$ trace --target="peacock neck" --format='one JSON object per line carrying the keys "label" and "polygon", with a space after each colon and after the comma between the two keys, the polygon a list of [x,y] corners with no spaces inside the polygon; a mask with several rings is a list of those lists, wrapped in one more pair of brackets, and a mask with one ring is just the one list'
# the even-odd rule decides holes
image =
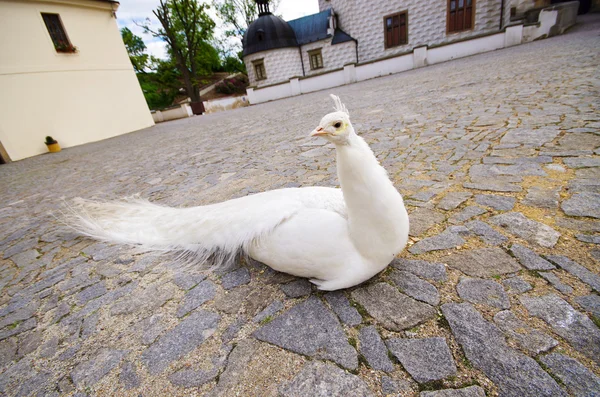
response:
{"label": "peacock neck", "polygon": [[406,244],[408,223],[408,217],[401,196],[395,188],[368,145],[363,139],[352,132],[346,144],[336,146],[337,168],[340,182],[347,208],[349,223],[350,235],[355,245],[364,257],[372,261],[375,266],[385,267]]}

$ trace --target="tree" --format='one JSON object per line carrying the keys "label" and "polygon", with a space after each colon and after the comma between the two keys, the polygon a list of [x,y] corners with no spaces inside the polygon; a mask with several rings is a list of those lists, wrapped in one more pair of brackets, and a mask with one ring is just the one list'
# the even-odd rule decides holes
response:
{"label": "tree", "polygon": [[245,66],[238,56],[225,56],[222,63],[223,70],[231,73],[240,72],[245,74],[246,72]]}
{"label": "tree", "polygon": [[210,65],[215,62],[215,53],[218,67],[218,53],[209,43],[212,38],[215,24],[206,11],[210,6],[200,3],[196,0],[160,0],[159,7],[152,11],[161,24],[162,28],[157,30],[152,30],[147,19],[145,24],[137,24],[154,36],[163,39],[168,45],[168,52],[180,72],[188,94],[192,102],[201,102],[199,91],[201,82],[200,77],[208,72],[212,72]]}
{"label": "tree", "polygon": [[[258,9],[255,0],[213,0],[213,4],[219,16],[228,28],[228,30],[224,33],[229,37],[237,37],[242,40],[244,34],[252,22],[258,18]],[[274,0],[269,3],[272,12],[277,9],[280,0]]]}
{"label": "tree", "polygon": [[146,50],[146,46],[141,38],[132,33],[131,30],[124,26],[121,30],[122,38],[126,48],[129,55],[130,60],[133,66],[136,73],[144,73],[149,61],[149,56],[145,52]]}
{"label": "tree", "polygon": [[172,104],[175,98],[179,93],[181,85],[181,76],[177,67],[170,59],[164,60],[151,57],[152,60],[149,72],[137,74],[138,79],[147,103],[150,109],[160,109],[168,107]]}

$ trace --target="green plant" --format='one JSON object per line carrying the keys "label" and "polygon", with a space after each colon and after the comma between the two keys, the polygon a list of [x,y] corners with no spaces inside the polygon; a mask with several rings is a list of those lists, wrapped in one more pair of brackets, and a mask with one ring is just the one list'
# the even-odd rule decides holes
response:
{"label": "green plant", "polygon": [[436,381],[432,381],[424,383],[419,384],[419,391],[433,391],[440,390],[444,388],[444,384],[442,380],[434,380]]}
{"label": "green plant", "polygon": [[45,144],[48,145],[54,144],[58,143],[55,139],[50,136],[46,136],[45,140]]}
{"label": "green plant", "polygon": [[55,44],[55,49],[56,47],[57,52],[72,53],[73,53],[77,52],[78,48],[69,43],[60,42],[60,43]]}
{"label": "green plant", "polygon": [[228,95],[238,93],[244,93],[248,84],[248,79],[246,75],[241,74],[235,77],[228,79],[224,80],[216,85],[216,90],[217,92]]}

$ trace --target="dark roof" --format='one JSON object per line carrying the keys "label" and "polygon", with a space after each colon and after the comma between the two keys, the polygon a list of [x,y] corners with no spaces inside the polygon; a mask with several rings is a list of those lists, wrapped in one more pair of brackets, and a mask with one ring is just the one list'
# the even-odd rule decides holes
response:
{"label": "dark roof", "polygon": [[341,30],[337,28],[336,27],[334,34],[331,44],[333,45],[338,44],[349,41],[351,41],[356,40],[349,35]]}
{"label": "dark roof", "polygon": [[243,45],[243,56],[262,51],[279,48],[292,47],[297,47],[298,45],[294,31],[289,24],[280,18],[270,13],[265,13],[252,23],[244,34]]}
{"label": "dark roof", "polygon": [[321,12],[293,20],[287,21],[294,31],[299,45],[301,45],[324,39],[328,37],[327,31],[329,26],[329,18],[332,10],[328,9]]}

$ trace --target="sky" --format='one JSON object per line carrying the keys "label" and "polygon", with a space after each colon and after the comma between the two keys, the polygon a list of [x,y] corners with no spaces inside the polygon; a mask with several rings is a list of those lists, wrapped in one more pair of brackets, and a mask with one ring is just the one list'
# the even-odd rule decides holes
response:
{"label": "sky", "polygon": [[[157,8],[159,0],[121,0],[117,13],[117,21],[120,28],[127,27],[135,34],[143,39],[147,47],[148,53],[157,57],[162,58],[166,57],[165,43],[159,39],[155,38],[148,34],[144,34],[143,29],[135,25],[134,21],[143,21],[149,17],[152,28],[157,28],[161,25],[151,11]],[[281,0],[280,4],[276,11],[278,15],[282,15],[284,20],[292,20],[307,15],[313,14],[318,12],[318,0]],[[220,30],[218,22],[216,31]],[[211,14],[214,19],[215,14]],[[205,3],[210,1],[204,0]]]}

